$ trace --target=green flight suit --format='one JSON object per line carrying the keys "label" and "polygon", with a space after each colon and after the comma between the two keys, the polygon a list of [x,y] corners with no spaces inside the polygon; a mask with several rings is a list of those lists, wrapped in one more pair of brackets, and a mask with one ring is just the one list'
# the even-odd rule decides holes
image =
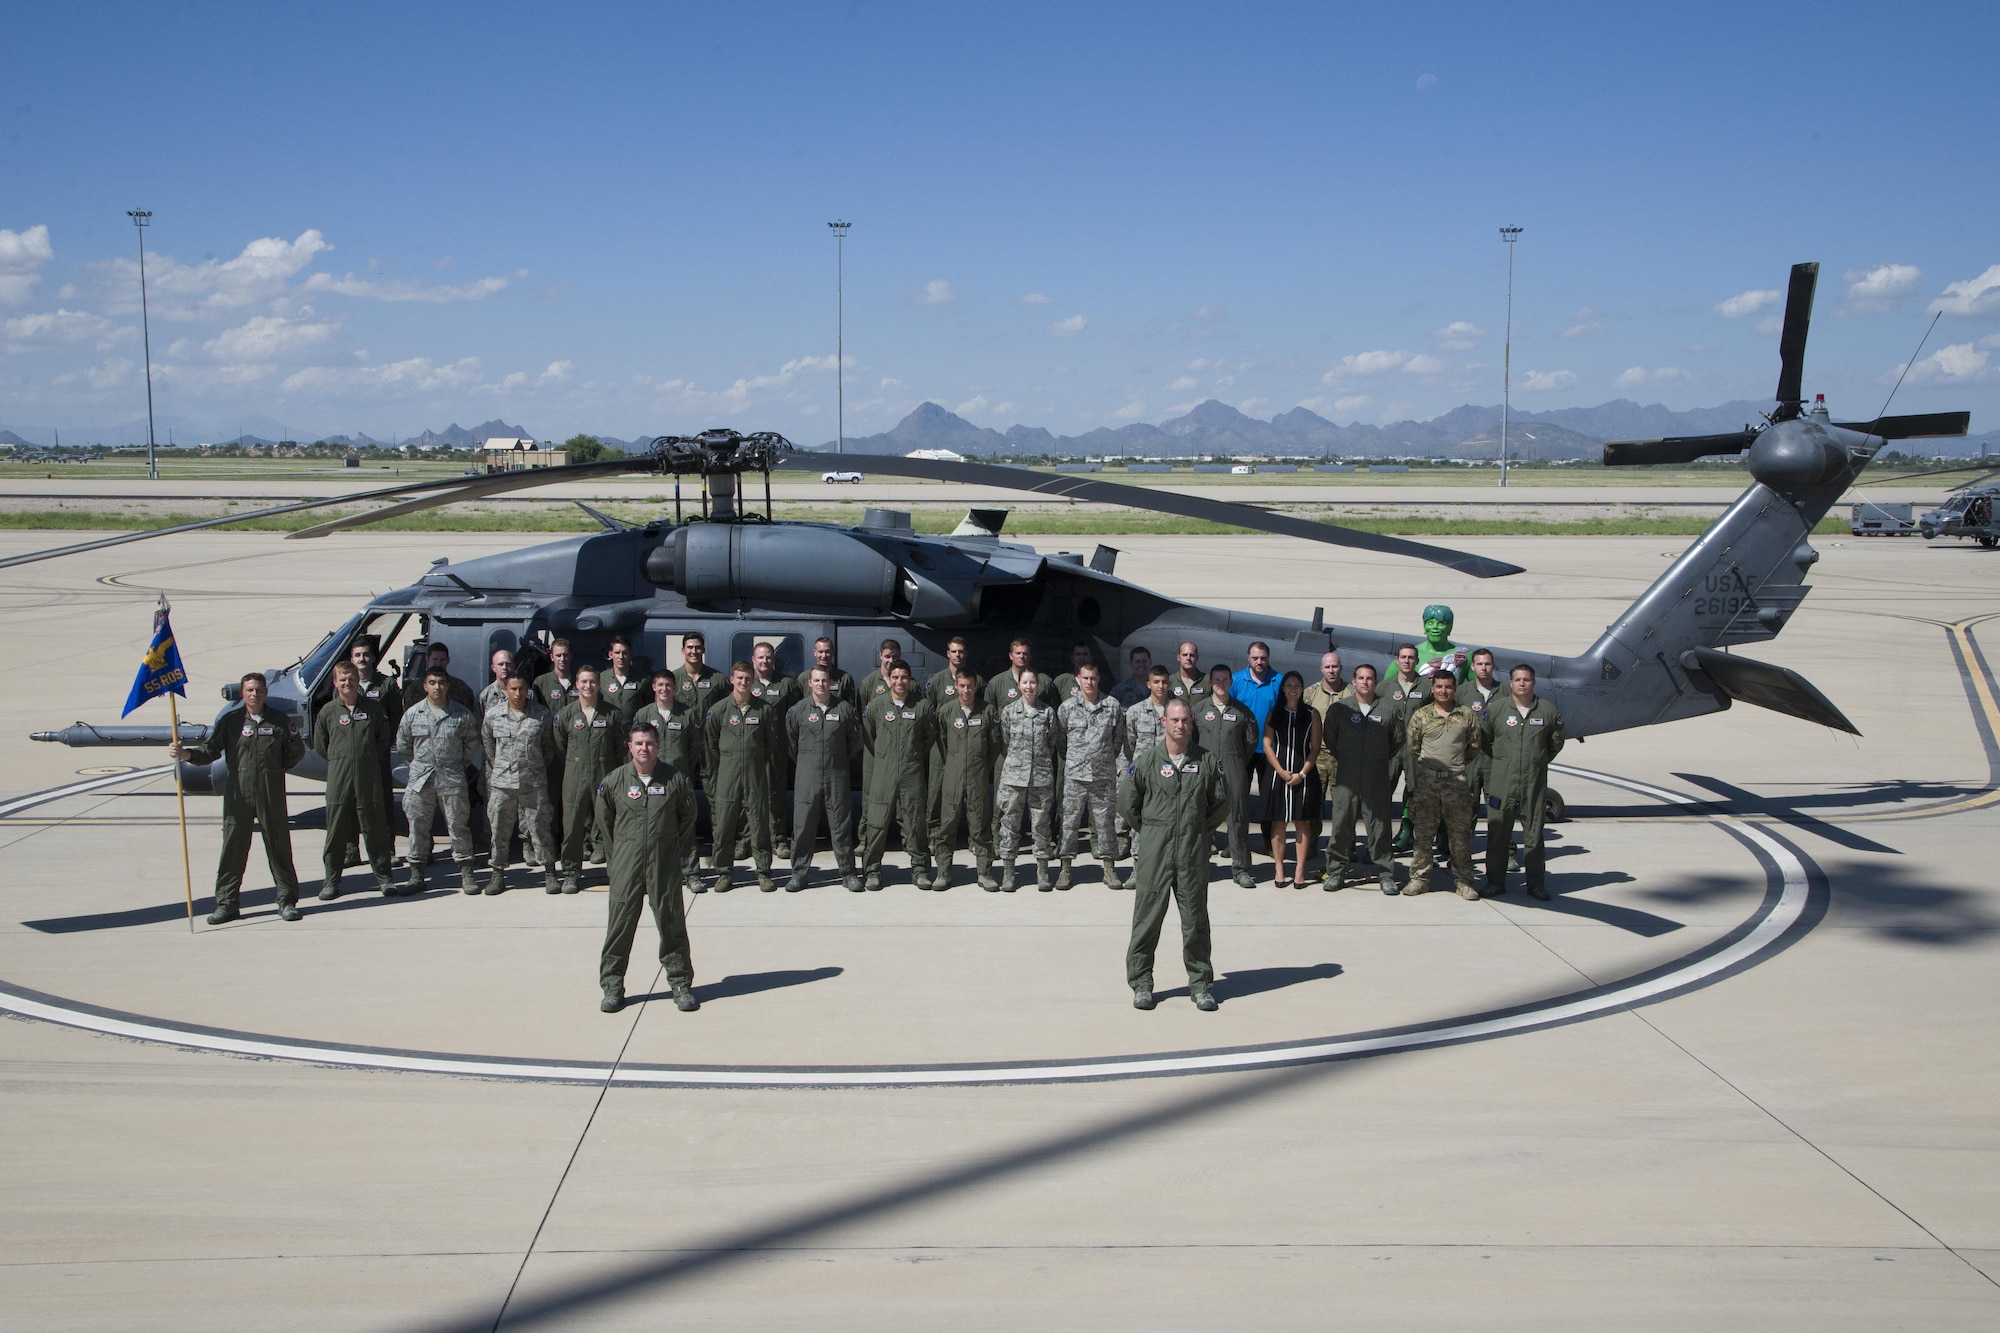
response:
{"label": "green flight suit", "polygon": [[[552,719],[558,718],[565,707],[576,700],[574,674],[567,681],[551,670],[536,677],[533,683],[534,692]],[[563,760],[559,751],[549,761],[547,769],[548,788],[553,798],[550,803],[552,843],[559,848],[564,838],[564,822],[561,795],[564,790]]]}
{"label": "green flight suit", "polygon": [[[721,673],[705,665],[698,676],[690,674],[684,665],[673,672],[676,697],[698,723],[704,724],[710,705],[716,698],[729,693],[728,678]],[[704,738],[702,752],[699,756],[691,755],[701,765],[687,774],[698,789],[706,787],[710,759]]]}
{"label": "green flight suit", "polygon": [[560,861],[565,871],[573,876],[581,873],[586,847],[598,831],[595,798],[598,782],[628,754],[626,744],[630,735],[620,714],[600,702],[591,718],[585,717],[581,701],[567,705],[555,721],[555,744],[562,763],[563,781],[560,805],[563,829],[559,850]]}
{"label": "green flight suit", "polygon": [[[766,801],[765,815],[771,843],[775,846],[789,841],[786,834],[785,800],[789,786],[790,768],[788,748],[781,734],[767,748]],[[799,700],[792,678],[781,676],[765,681],[752,674],[751,696],[763,705],[771,720],[781,728],[791,706]]]}
{"label": "green flight suit", "polygon": [[358,837],[366,844],[369,866],[381,883],[390,878],[394,844],[393,829],[383,810],[382,770],[385,758],[393,746],[395,727],[379,702],[359,696],[351,709],[336,696],[320,708],[313,730],[313,748],[326,761],[327,773],[325,784],[326,833],[323,848],[324,887],[338,891],[347,848]]}
{"label": "green flight suit", "polygon": [[1261,730],[1250,707],[1233,697],[1220,701],[1211,693],[1193,707],[1198,744],[1214,756],[1228,784],[1227,839],[1234,874],[1248,875],[1251,865],[1248,838],[1251,776],[1257,755],[1261,752]]}
{"label": "green flight suit", "polygon": [[[834,667],[830,696],[834,701],[844,701],[856,707],[857,715],[859,710],[859,699],[858,688],[851,674]],[[793,678],[799,700],[812,698],[811,677],[813,668],[809,668]]]}
{"label": "green flight suit", "polygon": [[650,666],[643,667],[635,660],[631,675],[620,680],[608,665],[599,673],[600,693],[603,700],[617,711],[628,724],[641,708],[653,702]]}
{"label": "green flight suit", "polygon": [[1127,981],[1135,991],[1152,987],[1154,958],[1169,899],[1176,904],[1182,928],[1184,965],[1193,997],[1209,991],[1214,975],[1208,907],[1208,885],[1215,827],[1229,815],[1234,799],[1218,756],[1195,742],[1176,760],[1161,740],[1135,756],[1131,773],[1119,782],[1118,812],[1133,836],[1135,898],[1132,929],[1126,961]]}
{"label": "green flight suit", "polygon": [[770,747],[784,745],[782,714],[769,713],[759,699],[738,705],[733,694],[725,694],[709,705],[705,726],[706,748],[709,764],[707,786],[713,841],[711,859],[718,890],[727,890],[733,870],[738,836],[747,832],[753,863],[760,878],[770,876],[772,848],[767,810],[767,779]]}
{"label": "green flight suit", "polygon": [[[672,694],[664,712],[657,702],[647,704],[634,716],[634,723],[649,722],[659,731],[659,760],[672,766],[686,776],[692,787],[694,774],[699,773],[707,742],[697,717],[681,704],[677,694]],[[685,881],[693,881],[699,874],[698,840],[692,827],[686,841]]]}
{"label": "green flight suit", "polygon": [[965,824],[967,841],[979,874],[987,874],[992,862],[992,770],[999,748],[997,719],[975,695],[975,706],[969,710],[954,697],[936,706],[933,715],[935,733],[929,784],[934,818],[931,827],[932,852],[938,871],[949,873],[961,819]]}
{"label": "green flight suit", "polygon": [[865,837],[862,858],[864,872],[878,876],[893,820],[900,828],[914,875],[929,872],[929,828],[927,817],[927,770],[935,733],[935,719],[929,704],[914,692],[899,705],[893,694],[883,694],[868,704],[863,716],[863,746],[869,759],[867,784],[864,791]]}
{"label": "green flight suit", "polygon": [[1548,767],[1565,745],[1563,717],[1550,700],[1538,696],[1524,718],[1509,693],[1495,694],[1482,723],[1487,747],[1486,791],[1490,799],[1486,825],[1486,875],[1497,884],[1503,881],[1514,822],[1521,822],[1526,883],[1533,889],[1544,886],[1546,857],[1543,835]]}
{"label": "green flight suit", "polygon": [[[957,707],[956,685],[956,669],[948,665],[931,677],[924,688],[924,696],[941,720],[947,707]],[[940,784],[933,780],[927,791],[928,802],[927,817],[930,830],[930,841],[934,846],[940,839],[940,829],[945,817],[942,805]],[[986,682],[975,674],[975,706],[991,713],[985,702]],[[990,843],[990,801],[987,838]],[[936,773],[936,758],[934,754],[932,773]],[[990,789],[991,782],[989,773],[988,784]]]}
{"label": "green flight suit", "polygon": [[791,706],[785,717],[787,751],[794,763],[792,866],[795,874],[810,868],[821,819],[825,818],[836,863],[843,878],[852,878],[855,872],[855,841],[851,805],[852,763],[862,752],[861,715],[852,701],[831,695],[825,708],[809,697]]}
{"label": "green flight suit", "polygon": [[604,830],[608,845],[609,898],[607,928],[600,959],[600,986],[607,992],[622,992],[642,903],[650,906],[660,938],[659,961],[671,989],[692,986],[693,976],[683,894],[686,851],[695,836],[696,803],[691,785],[680,771],[661,760],[650,775],[642,776],[630,762],[611,769],[594,788],[595,818]]}
{"label": "green flight suit", "polygon": [[298,882],[292,858],[285,790],[285,774],[302,760],[306,750],[304,740],[291,729],[291,716],[267,702],[260,718],[253,724],[242,704],[225,711],[203,743],[187,748],[188,762],[207,766],[219,757],[227,759],[227,775],[221,792],[223,816],[222,842],[215,887],[216,909],[237,909],[254,824],[261,833],[279,908],[297,904]]}
{"label": "green flight suit", "polygon": [[[394,739],[403,709],[402,693],[394,679],[378,671],[359,683],[360,697],[380,703],[389,723],[390,746],[380,757],[381,783],[380,788],[383,813],[393,841],[396,808],[393,772]],[[343,867],[356,861],[358,828],[341,848]]]}
{"label": "green flight suit", "polygon": [[1325,869],[1326,884],[1337,888],[1352,862],[1355,822],[1360,820],[1367,848],[1367,859],[1385,886],[1394,884],[1394,868],[1389,820],[1391,815],[1391,762],[1403,745],[1400,710],[1377,698],[1367,712],[1351,692],[1332,700],[1323,717],[1323,746],[1334,755],[1335,780],[1329,789],[1330,813]]}

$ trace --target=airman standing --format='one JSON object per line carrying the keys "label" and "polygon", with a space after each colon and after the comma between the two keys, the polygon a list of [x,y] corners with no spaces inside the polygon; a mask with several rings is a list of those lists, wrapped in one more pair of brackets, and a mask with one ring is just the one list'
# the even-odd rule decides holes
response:
{"label": "airman standing", "polygon": [[[774,736],[767,748],[766,817],[774,855],[781,860],[790,860],[792,850],[787,828],[785,805],[790,771],[789,755],[782,736]],[[768,643],[758,643],[753,650],[751,693],[764,707],[773,726],[781,728],[789,709],[799,698],[792,678],[779,674],[776,648]]]}
{"label": "airman standing", "polygon": [[837,666],[834,640],[826,635],[815,639],[813,647],[814,663],[796,678],[799,697],[803,699],[811,696],[811,675],[814,668],[824,666],[832,672],[832,692],[835,699],[842,700],[855,707],[858,715],[859,705],[858,689],[851,675]]}
{"label": "airman standing", "polygon": [[1177,670],[1170,681],[1169,692],[1171,697],[1185,699],[1193,710],[1199,710],[1209,691],[1209,676],[1199,668],[1197,645],[1190,641],[1184,641],[1177,646]]}
{"label": "airman standing", "polygon": [[1132,673],[1116,684],[1111,691],[1112,695],[1127,711],[1150,696],[1149,680],[1152,667],[1152,657],[1149,649],[1137,645],[1127,654]]}
{"label": "airman standing", "polygon": [[1224,777],[1228,793],[1226,826],[1233,881],[1240,887],[1253,888],[1248,835],[1251,783],[1255,756],[1261,752],[1261,728],[1248,708],[1231,697],[1232,674],[1226,664],[1217,664],[1210,669],[1208,694],[1193,709],[1200,747],[1212,754]]}
{"label": "airman standing", "polygon": [[224,712],[205,741],[188,747],[177,739],[166,748],[171,759],[207,766],[224,757],[227,773],[222,792],[222,842],[215,885],[215,908],[207,919],[212,926],[238,918],[241,887],[253,830],[261,832],[281,920],[299,921],[297,878],[292,859],[284,775],[304,758],[306,744],[291,727],[289,714],[268,705],[268,686],[262,673],[249,673],[240,679],[240,703]]}
{"label": "airman standing", "polygon": [[993,760],[998,748],[997,727],[981,696],[979,677],[969,666],[960,667],[953,696],[934,712],[936,741],[931,763],[930,786],[937,815],[931,830],[935,878],[927,887],[939,891],[948,890],[959,826],[962,817],[979,884],[990,892],[999,888],[992,871],[993,850],[990,840]]}
{"label": "airman standing", "polygon": [[428,668],[423,679],[424,699],[406,709],[398,725],[396,747],[407,768],[403,803],[410,829],[408,890],[419,893],[427,887],[425,870],[433,849],[433,821],[442,806],[463,894],[477,895],[480,891],[475,878],[475,853],[466,770],[480,758],[478,725],[469,708],[451,697],[451,678],[442,664]]}
{"label": "airman standing", "polygon": [[[1337,650],[1331,650],[1321,656],[1320,678],[1306,688],[1303,700],[1321,717],[1323,737],[1328,709],[1336,699],[1351,696],[1351,691],[1344,680],[1341,657]],[[1314,763],[1321,781],[1321,791],[1331,796],[1336,780],[1336,762],[1330,744],[1323,744]],[[1313,847],[1317,847],[1320,834],[1320,821],[1315,817],[1311,822],[1310,836]]]}
{"label": "airman standing", "polygon": [[[357,671],[360,695],[380,705],[389,724],[391,746],[382,754],[380,762],[383,816],[392,835],[395,827],[395,788],[393,776],[393,738],[403,710],[402,693],[393,678],[377,670],[380,651],[379,636],[372,634],[358,635],[350,647],[349,660]],[[359,827],[343,848],[341,863],[344,868],[359,863],[357,839]]]}
{"label": "airman standing", "polygon": [[442,671],[447,684],[447,699],[457,703],[476,716],[479,707],[478,696],[467,683],[449,672],[450,649],[444,642],[432,642],[427,646],[424,672],[404,681],[403,702],[405,710],[425,699],[428,693],[425,679],[433,668]]}
{"label": "airman standing", "polygon": [[1482,729],[1469,709],[1456,703],[1456,676],[1442,669],[1431,678],[1432,704],[1418,708],[1408,719],[1405,755],[1413,786],[1414,846],[1410,879],[1401,890],[1404,896],[1417,896],[1428,890],[1440,822],[1450,842],[1452,874],[1460,897],[1473,902],[1481,896],[1473,881],[1470,841],[1475,811],[1465,773],[1484,747]]}
{"label": "airman standing", "polygon": [[1003,714],[1008,705],[1022,697],[1020,683],[1025,677],[1032,676],[1037,680],[1037,691],[1044,707],[1053,707],[1050,701],[1053,694],[1052,684],[1048,675],[1032,670],[1032,644],[1025,638],[1015,638],[1009,646],[1009,667],[994,677],[988,684],[986,697],[989,709],[997,714]]}
{"label": "airman standing", "polygon": [[1071,886],[1074,840],[1087,816],[1091,826],[1093,850],[1100,865],[1105,886],[1113,891],[1122,888],[1116,869],[1116,834],[1113,817],[1124,742],[1123,706],[1100,691],[1100,668],[1087,661],[1077,669],[1077,691],[1057,708],[1065,758],[1058,851],[1060,867],[1055,886],[1065,890]]}
{"label": "airman standing", "polygon": [[1537,696],[1535,671],[1524,663],[1510,669],[1510,695],[1492,702],[1483,723],[1488,754],[1487,787],[1493,798],[1486,824],[1486,893],[1504,896],[1509,844],[1516,819],[1521,823],[1527,894],[1532,898],[1546,902],[1546,851],[1543,840],[1548,768],[1565,744],[1563,717],[1551,701]]}
{"label": "airman standing", "polygon": [[489,659],[490,679],[483,686],[477,698],[476,715],[483,718],[488,710],[507,708],[505,678],[512,672],[515,658],[510,650],[502,648],[492,652]]}
{"label": "airman standing", "polygon": [[659,760],[657,732],[647,723],[634,723],[625,742],[630,761],[609,771],[595,788],[595,821],[603,826],[609,847],[608,867],[609,889],[607,930],[600,958],[601,1011],[614,1014],[623,1007],[625,978],[642,903],[650,906],[660,938],[659,961],[678,1010],[689,1013],[701,1007],[692,991],[693,977],[682,883],[688,845],[695,835],[696,802],[685,775]]}
{"label": "airman standing", "polygon": [[1214,830],[1232,805],[1228,782],[1215,755],[1194,741],[1191,709],[1183,697],[1169,701],[1163,718],[1164,738],[1136,755],[1132,772],[1119,785],[1119,809],[1135,836],[1133,880],[1136,890],[1126,968],[1135,1009],[1154,1009],[1153,964],[1168,901],[1176,903],[1182,928],[1184,960],[1192,1002],[1202,1011],[1215,1011],[1211,935],[1207,899]]}
{"label": "airman standing", "polygon": [[864,712],[863,743],[868,760],[868,785],[864,791],[866,838],[862,860],[867,890],[881,889],[881,867],[892,819],[900,828],[909,857],[913,882],[921,886],[929,880],[927,770],[934,739],[934,717],[927,701],[915,692],[912,669],[899,659],[885,672],[889,691],[870,702]]}
{"label": "airman standing", "polygon": [[516,826],[520,825],[527,857],[543,867],[547,894],[562,892],[557,866],[558,855],[551,836],[548,764],[557,750],[552,719],[534,695],[530,679],[517,670],[504,680],[505,703],[484,713],[481,730],[488,795],[488,817],[492,838],[486,894],[494,897],[505,891],[505,871]]}
{"label": "airman standing", "polygon": [[[552,726],[565,708],[576,699],[575,678],[575,658],[568,638],[555,638],[549,648],[549,670],[536,677],[534,684],[535,694],[550,717]],[[550,760],[547,772],[548,788],[552,796],[549,806],[551,818],[551,846],[558,848],[563,844],[564,830],[561,796],[564,790],[563,756],[558,748]]]}
{"label": "airman standing", "polygon": [[807,887],[820,820],[825,817],[838,870],[849,892],[864,892],[863,882],[856,870],[851,800],[851,765],[862,750],[861,716],[852,700],[835,695],[837,667],[817,664],[808,674],[812,694],[791,707],[785,718],[788,749],[794,762],[792,872],[786,891],[795,893]]}
{"label": "airman standing", "polygon": [[1330,813],[1323,888],[1329,892],[1341,889],[1352,862],[1356,819],[1361,822],[1367,849],[1367,863],[1375,869],[1383,894],[1398,894],[1389,828],[1392,756],[1403,746],[1398,710],[1382,701],[1376,691],[1377,669],[1365,662],[1354,669],[1352,688],[1328,706],[1322,722],[1323,747],[1336,752],[1335,781],[1329,789]]}
{"label": "airman standing", "polygon": [[708,795],[713,836],[713,891],[724,894],[732,889],[739,831],[746,833],[760,891],[773,892],[776,887],[771,875],[772,855],[766,793],[770,747],[782,744],[782,715],[770,712],[751,692],[753,670],[747,661],[733,663],[729,673],[730,693],[710,704],[704,725],[709,767]]}
{"label": "airman standing", "polygon": [[1070,670],[1056,677],[1052,684],[1052,691],[1046,696],[1049,704],[1058,709],[1077,693],[1080,674],[1084,666],[1094,664],[1094,648],[1089,640],[1079,639],[1072,643]]}
{"label": "airman standing", "polygon": [[319,709],[313,731],[313,749],[323,757],[327,768],[325,792],[326,828],[323,861],[324,878],[319,897],[326,901],[339,897],[346,848],[357,836],[365,842],[369,863],[383,896],[399,896],[391,874],[394,841],[393,827],[384,816],[381,785],[382,760],[392,746],[394,733],[380,703],[361,697],[358,672],[351,662],[339,662],[333,668],[334,697]]}
{"label": "airman standing", "polygon": [[579,892],[586,847],[601,837],[597,819],[596,790],[604,775],[617,765],[624,745],[620,738],[624,722],[601,698],[598,668],[587,664],[579,667],[575,678],[578,697],[554,719],[555,744],[562,761],[564,780],[561,802],[564,832],[559,851],[563,877],[560,886],[565,893]]}
{"label": "airman standing", "polygon": [[629,637],[623,634],[615,634],[609,645],[610,670],[600,673],[600,693],[606,705],[618,713],[624,725],[629,725],[639,709],[652,701],[650,672],[634,654]]}
{"label": "airman standing", "polygon": [[1052,820],[1055,776],[1062,746],[1062,731],[1054,710],[1041,699],[1041,678],[1030,670],[1019,676],[1012,688],[1014,696],[998,713],[1001,750],[995,802],[996,850],[1002,868],[999,891],[1015,892],[1015,858],[1023,816],[1029,821],[1037,867],[1037,889],[1046,893],[1054,888],[1050,864],[1055,852]]}

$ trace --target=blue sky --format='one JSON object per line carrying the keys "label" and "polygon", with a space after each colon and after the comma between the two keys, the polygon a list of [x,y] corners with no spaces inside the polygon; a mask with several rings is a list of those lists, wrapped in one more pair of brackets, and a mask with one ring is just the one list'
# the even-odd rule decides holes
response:
{"label": "blue sky", "polygon": [[154,371],[160,411],[186,438],[281,422],[297,436],[362,431],[381,438],[499,416],[548,437],[587,429],[624,437],[728,425],[819,443],[835,433],[833,217],[854,222],[846,250],[846,430],[867,435],[930,398],[983,425],[1040,424],[1063,433],[1169,416],[1211,395],[1264,418],[1301,403],[1338,420],[1392,421],[1500,399],[1506,258],[1496,228],[1517,223],[1513,400],[1521,412],[1628,397],[1686,407],[1769,396],[1776,374],[1775,293],[1797,259],[1824,265],[1806,378],[1843,415],[1873,415],[1937,308],[1945,310],[1895,409],[1972,408],[1975,431],[2000,425],[2000,204],[1990,60],[2000,22],[1992,5],[1189,5],[285,6],[41,6],[10,17],[11,77],[0,103],[0,427],[80,430],[144,420],[131,207],[147,207]]}

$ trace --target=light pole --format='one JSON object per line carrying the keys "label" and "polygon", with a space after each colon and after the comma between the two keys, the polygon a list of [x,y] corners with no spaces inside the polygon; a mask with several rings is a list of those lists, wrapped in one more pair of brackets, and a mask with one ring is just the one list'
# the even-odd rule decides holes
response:
{"label": "light pole", "polygon": [[836,238],[837,260],[837,343],[836,364],[837,386],[837,454],[844,454],[844,239],[852,224],[844,220],[827,223]]}
{"label": "light pole", "polygon": [[155,450],[154,404],[150,368],[150,341],[145,279],[143,231],[149,225],[152,212],[145,210],[127,210],[138,232],[142,303],[142,337],[144,342],[148,408],[148,480],[158,480]]}
{"label": "light pole", "polygon": [[1503,226],[1499,231],[1507,248],[1508,264],[1508,276],[1505,330],[1503,348],[1503,416],[1499,458],[1500,466],[1499,486],[1503,488],[1507,485],[1507,454],[1511,388],[1511,304],[1514,245],[1523,228],[1516,226]]}

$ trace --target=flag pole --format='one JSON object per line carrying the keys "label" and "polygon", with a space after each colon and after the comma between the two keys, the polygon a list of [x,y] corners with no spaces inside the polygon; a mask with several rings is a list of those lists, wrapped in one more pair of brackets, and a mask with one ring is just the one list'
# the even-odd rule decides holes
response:
{"label": "flag pole", "polygon": [[[195,932],[191,880],[191,865],[184,790],[179,759],[174,759],[173,763],[183,856],[184,884],[186,898],[188,926],[191,934]],[[169,701],[171,734],[176,744],[180,741],[177,707],[174,694],[170,692],[166,695]]]}

